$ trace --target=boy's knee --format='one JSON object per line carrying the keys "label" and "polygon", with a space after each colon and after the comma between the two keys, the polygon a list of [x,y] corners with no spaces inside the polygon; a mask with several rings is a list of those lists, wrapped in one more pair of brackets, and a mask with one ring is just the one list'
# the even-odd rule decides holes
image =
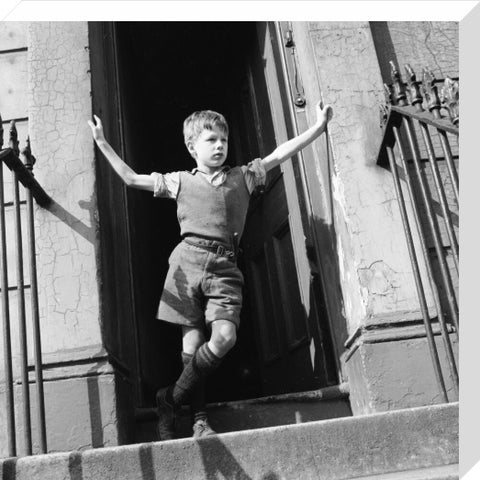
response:
{"label": "boy's knee", "polygon": [[205,343],[205,337],[202,330],[194,328],[185,327],[183,330],[183,337],[182,341],[183,351],[188,354],[194,354],[199,347]]}
{"label": "boy's knee", "polygon": [[219,352],[225,353],[229,351],[235,345],[237,337],[236,328],[235,324],[229,321],[225,321],[221,320],[213,323],[211,341]]}

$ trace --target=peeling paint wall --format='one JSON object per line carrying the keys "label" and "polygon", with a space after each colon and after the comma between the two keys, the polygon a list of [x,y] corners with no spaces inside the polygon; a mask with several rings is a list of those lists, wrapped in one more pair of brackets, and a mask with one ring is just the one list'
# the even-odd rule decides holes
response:
{"label": "peeling paint wall", "polygon": [[87,24],[74,22],[64,23],[31,23],[29,29],[29,72],[28,81],[30,125],[32,148],[37,159],[35,176],[54,201],[54,206],[47,211],[38,208],[36,212],[37,249],[39,263],[42,267],[39,273],[41,317],[45,319],[44,328],[50,333],[44,337],[44,353],[64,352],[76,348],[101,344],[96,256],[97,234],[93,146],[86,120],[91,117],[91,110]]}
{"label": "peeling paint wall", "polygon": [[[421,316],[416,289],[391,174],[376,165],[382,134],[380,126],[380,106],[385,104],[383,82],[391,82],[389,59],[402,69],[407,62],[420,74],[425,66],[432,68],[437,78],[458,76],[458,25],[453,23],[411,22],[311,22],[292,24],[299,63],[300,76],[305,92],[310,122],[314,121],[313,103],[318,98],[333,106],[334,116],[328,127],[329,145],[320,144],[317,153],[318,168],[310,170],[310,189],[319,188],[324,192],[325,208],[316,208],[322,223],[329,225],[341,290],[341,299],[335,292],[335,288],[326,286],[332,312],[341,311],[333,320],[333,333],[339,351],[345,350],[342,356],[342,375],[349,384],[352,409],[356,415],[439,402],[439,392],[435,383],[424,328],[420,325],[412,338],[407,330],[410,321],[420,322]],[[455,387],[449,374],[441,343],[437,337],[450,398],[455,399]],[[436,316],[430,291],[426,288],[429,315]],[[335,274],[329,259],[323,259],[324,270]],[[346,343],[340,325],[344,321],[349,338]],[[458,211],[453,209],[456,225],[458,230]],[[441,230],[444,246],[449,244]],[[454,155],[459,147],[453,142]],[[412,207],[407,198],[407,212]],[[424,274],[424,267],[420,259],[420,269]],[[336,277],[328,279],[332,285]]]}
{"label": "peeling paint wall", "polygon": [[371,27],[377,49],[377,53],[383,80],[390,82],[390,68],[389,61],[393,60],[402,72],[407,63],[420,75],[424,67],[430,68],[437,79],[442,79],[447,76],[458,77],[459,73],[459,58],[458,54],[459,44],[459,30],[457,22],[415,22],[392,21],[388,22],[370,22]]}
{"label": "peeling paint wall", "polygon": [[[330,179],[324,169],[317,182],[327,188],[326,200],[333,203],[333,217],[326,214],[324,221],[330,224],[335,235],[345,318],[350,334],[367,322],[379,322],[384,315],[397,315],[399,319],[419,310],[407,251],[390,173],[375,165],[382,136],[379,118],[379,107],[384,103],[383,84],[369,22],[310,22],[306,24],[294,24],[295,36],[302,53],[310,49],[310,54],[301,65],[306,91],[313,95],[320,93],[324,102],[333,105],[334,115],[328,130],[331,149]],[[327,162],[324,156],[318,162]],[[316,69],[312,73],[312,63]]]}
{"label": "peeling paint wall", "polygon": [[[22,148],[28,132],[35,158],[34,175],[54,202],[47,210],[35,205],[36,254],[45,385],[48,445],[50,451],[118,444],[118,439],[114,375],[103,348],[100,316],[97,206],[95,192],[94,147],[87,121],[91,116],[91,107],[88,41],[88,26],[86,22],[34,22],[0,24],[0,48],[24,48],[19,53],[0,55],[0,61],[9,66],[2,69],[2,87],[0,91],[0,109],[3,119],[19,118],[19,141]],[[20,376],[20,363],[16,293],[13,289],[10,295],[10,311],[12,327],[12,342],[15,380]],[[13,212],[7,212],[9,275],[9,284],[15,287],[15,253],[13,233]],[[0,456],[6,447],[5,410],[4,384],[0,387]],[[18,390],[15,405],[17,420],[19,453],[23,451],[21,436],[22,424],[22,399]],[[27,290],[27,316],[29,351],[29,363],[33,364],[33,346],[29,306],[30,298]],[[28,262],[25,258],[25,275],[28,284]],[[6,196],[11,195],[11,186],[7,185]],[[36,430],[34,405],[32,419]],[[3,364],[0,373],[3,381]]]}

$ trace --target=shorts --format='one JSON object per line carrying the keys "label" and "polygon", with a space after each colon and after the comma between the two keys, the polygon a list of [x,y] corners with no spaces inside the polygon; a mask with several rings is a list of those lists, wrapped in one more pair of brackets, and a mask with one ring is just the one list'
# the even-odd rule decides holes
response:
{"label": "shorts", "polygon": [[[242,302],[242,289],[244,282],[244,278],[235,261],[227,257],[183,241],[175,247],[169,258],[169,267],[156,318],[172,323],[187,326],[201,328],[217,320],[227,320],[233,322],[238,328],[240,321],[240,313]],[[217,242],[202,240],[203,243],[212,246],[221,245]]]}

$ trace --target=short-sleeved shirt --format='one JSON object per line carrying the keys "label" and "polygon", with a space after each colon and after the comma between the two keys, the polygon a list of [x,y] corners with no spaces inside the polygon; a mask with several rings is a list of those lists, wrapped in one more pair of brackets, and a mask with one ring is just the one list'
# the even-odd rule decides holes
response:
{"label": "short-sleeved shirt", "polygon": [[[164,174],[153,172],[151,175],[154,180],[154,196],[159,197],[176,199],[179,190],[180,178],[180,172],[173,172]],[[243,173],[247,188],[250,194],[258,186],[265,184],[266,172],[260,158],[258,158],[245,165],[240,167]],[[191,173],[199,172],[214,186],[220,185],[225,181],[226,173],[230,167],[225,166],[212,175],[208,175],[197,168],[193,169]]]}

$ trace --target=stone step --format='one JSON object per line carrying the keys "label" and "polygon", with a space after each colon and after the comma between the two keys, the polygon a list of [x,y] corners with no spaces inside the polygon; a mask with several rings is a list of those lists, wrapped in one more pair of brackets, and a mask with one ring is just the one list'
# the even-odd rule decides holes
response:
{"label": "stone step", "polygon": [[425,480],[459,480],[459,464],[452,464],[450,465],[420,469],[396,472],[371,476],[354,477],[348,480]]}
{"label": "stone step", "polygon": [[[208,405],[209,422],[216,432],[222,433],[323,420],[351,416],[352,414],[348,397],[348,388],[346,384],[342,384],[311,391],[271,396],[241,401],[213,403]],[[145,442],[157,440],[156,428],[157,416],[155,409],[138,409],[136,416],[136,442]],[[188,409],[183,408],[177,418],[177,438],[191,437],[191,423]]]}
{"label": "stone step", "polygon": [[377,414],[320,421],[228,433],[197,440],[191,438],[90,450],[82,452],[60,453],[0,461],[0,479],[5,480],[58,480],[62,479],[87,480],[149,480],[170,479],[203,480],[212,478],[273,480],[288,479],[342,480],[414,471],[458,464],[458,403],[394,411]]}

